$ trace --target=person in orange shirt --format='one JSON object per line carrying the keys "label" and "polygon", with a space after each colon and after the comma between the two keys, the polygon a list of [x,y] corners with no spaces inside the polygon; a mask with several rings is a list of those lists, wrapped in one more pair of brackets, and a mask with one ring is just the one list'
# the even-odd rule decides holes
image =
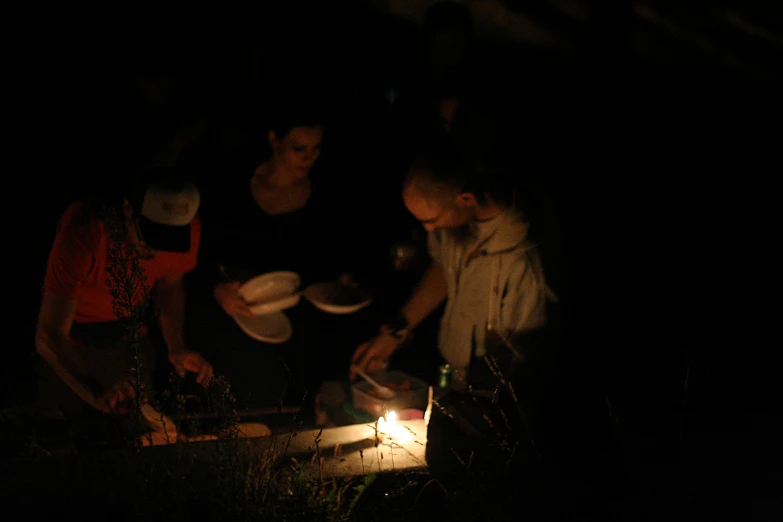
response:
{"label": "person in orange shirt", "polygon": [[[149,296],[156,310],[161,333],[168,349],[168,359],[180,373],[193,372],[198,383],[207,384],[213,375],[213,368],[200,354],[186,348],[183,334],[184,290],[182,277],[196,266],[202,225],[197,215],[200,202],[199,190],[169,167],[156,167],[142,171],[128,195],[111,202],[78,201],[69,206],[60,220],[48,260],[35,338],[36,351],[41,359],[36,369],[40,395],[54,401],[53,406],[66,416],[82,412],[87,405],[106,413],[127,411],[137,398],[137,390],[150,390],[155,351],[142,317],[129,322]],[[139,371],[136,375],[134,336],[138,340]]]}

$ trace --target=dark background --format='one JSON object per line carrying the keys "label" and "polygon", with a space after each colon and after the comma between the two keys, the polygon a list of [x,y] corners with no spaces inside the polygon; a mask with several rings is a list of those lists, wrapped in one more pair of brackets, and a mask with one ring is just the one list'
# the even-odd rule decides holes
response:
{"label": "dark background", "polygon": [[[638,442],[640,457],[667,467],[677,481],[694,477],[691,488],[744,487],[759,495],[780,480],[778,437],[779,415],[776,354],[780,341],[765,326],[777,324],[774,258],[781,134],[780,97],[781,35],[778,12],[743,8],[742,17],[767,28],[766,37],[720,21],[711,5],[675,10],[649,3],[658,20],[640,15],[639,5],[624,1],[593,11],[581,23],[564,18],[546,2],[507,2],[508,10],[524,12],[561,35],[554,48],[489,38],[481,45],[489,105],[500,120],[520,175],[535,177],[551,198],[567,261],[555,270],[567,319],[566,361],[575,382],[611,399],[615,414]],[[43,272],[56,221],[67,204],[98,183],[112,183],[122,170],[123,154],[139,133],[160,130],[129,102],[132,68],[153,67],[167,55],[180,68],[186,112],[205,114],[219,128],[252,126],[267,96],[288,81],[313,83],[346,116],[332,132],[333,160],[349,166],[340,174],[364,187],[375,183],[376,141],[386,139],[380,114],[389,80],[410,61],[416,27],[351,1],[337,8],[308,3],[284,2],[234,13],[84,12],[41,11],[17,16],[6,66],[6,137],[11,139],[4,176],[6,187],[7,336],[3,382],[9,398],[27,371]],[[362,226],[372,230],[373,219],[362,218]]]}

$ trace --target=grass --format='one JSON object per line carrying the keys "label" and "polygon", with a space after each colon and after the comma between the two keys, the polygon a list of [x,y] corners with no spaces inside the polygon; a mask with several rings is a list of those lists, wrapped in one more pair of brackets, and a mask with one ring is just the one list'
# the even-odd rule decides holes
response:
{"label": "grass", "polygon": [[[434,516],[446,515],[453,520],[470,520],[490,515],[502,521],[514,489],[497,487],[519,470],[513,466],[501,465],[505,473],[496,473],[490,478],[483,467],[488,464],[484,449],[478,447],[466,461],[456,453],[453,462],[464,471],[456,482],[448,483],[436,470],[395,471],[390,460],[385,461],[381,473],[367,466],[366,475],[347,478],[325,478],[322,473],[322,457],[318,438],[312,455],[287,455],[288,443],[298,433],[296,420],[292,419],[293,431],[275,436],[269,446],[252,439],[241,439],[232,428],[236,424],[226,416],[218,440],[199,444],[178,442],[162,447],[138,449],[132,428],[116,448],[77,448],[71,452],[54,455],[23,453],[23,447],[34,447],[35,441],[19,422],[9,417],[4,418],[3,433],[27,437],[27,445],[15,444],[19,454],[9,470],[17,484],[11,505],[28,504],[22,510],[31,520],[54,514],[70,513],[85,520],[104,518],[121,510],[123,519],[157,519],[182,520],[206,516],[229,520],[430,520]],[[222,406],[231,406],[230,397],[218,388],[210,408],[219,408],[220,395],[227,399]],[[29,504],[26,499],[43,494],[49,501]],[[514,450],[505,445],[504,455],[511,455]]]}

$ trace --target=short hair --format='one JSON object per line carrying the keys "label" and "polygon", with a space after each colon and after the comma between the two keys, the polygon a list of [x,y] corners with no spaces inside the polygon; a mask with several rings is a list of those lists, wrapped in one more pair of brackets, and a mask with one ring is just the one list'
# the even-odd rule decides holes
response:
{"label": "short hair", "polygon": [[430,144],[425,148],[419,150],[412,160],[405,182],[406,185],[416,184],[421,186],[425,184],[431,187],[436,186],[443,189],[450,189],[456,191],[462,191],[468,183],[467,169],[461,161],[460,155],[452,143],[439,142],[439,143]]}
{"label": "short hair", "polygon": [[475,152],[466,147],[460,147],[452,138],[444,137],[432,143],[417,153],[412,162],[404,183],[406,187],[414,185],[427,197],[442,197],[450,192],[459,193],[468,192],[475,196],[479,203],[485,204],[488,196],[498,203],[507,204],[511,201],[507,181],[499,169],[493,169]]}

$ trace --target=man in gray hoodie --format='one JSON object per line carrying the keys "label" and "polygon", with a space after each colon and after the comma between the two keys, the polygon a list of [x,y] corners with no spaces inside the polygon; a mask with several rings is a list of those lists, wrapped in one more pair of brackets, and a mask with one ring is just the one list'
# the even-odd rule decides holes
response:
{"label": "man in gray hoodie", "polygon": [[403,196],[405,206],[422,224],[428,233],[428,245],[432,263],[397,316],[381,328],[377,336],[358,347],[353,356],[350,377],[355,380],[355,367],[371,372],[383,369],[412,329],[447,300],[439,332],[439,351],[453,369],[452,385],[458,388],[467,383],[482,386],[487,380],[476,378],[488,367],[482,359],[489,354],[508,360],[512,366],[529,358],[533,349],[531,332],[539,330],[546,324],[546,303],[556,298],[545,282],[544,272],[537,248],[528,238],[529,226],[512,202],[504,203],[504,194],[492,185],[489,175],[470,163],[452,147],[439,146],[415,160],[404,183]]}

